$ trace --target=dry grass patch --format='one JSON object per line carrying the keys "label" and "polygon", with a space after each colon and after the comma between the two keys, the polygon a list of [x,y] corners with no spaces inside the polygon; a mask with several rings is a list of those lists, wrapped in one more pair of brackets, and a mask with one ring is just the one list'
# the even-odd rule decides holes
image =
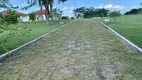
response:
{"label": "dry grass patch", "polygon": [[[1,62],[0,69],[0,79],[5,80],[17,79],[24,80],[120,80],[141,79],[141,71],[142,69],[140,61],[142,61],[141,55],[136,52],[126,48],[123,44],[118,41],[115,36],[110,33],[110,32],[97,22],[89,19],[90,20],[79,20],[56,32],[31,45],[25,48],[24,48],[5,60],[5,61]],[[140,63],[136,65],[132,65],[135,64],[132,62],[136,62]],[[138,71],[140,72],[135,72]]]}

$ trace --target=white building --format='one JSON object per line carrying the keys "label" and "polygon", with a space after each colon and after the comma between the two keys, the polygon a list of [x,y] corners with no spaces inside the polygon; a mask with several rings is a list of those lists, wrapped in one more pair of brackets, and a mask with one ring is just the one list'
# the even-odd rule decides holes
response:
{"label": "white building", "polygon": [[[23,13],[16,11],[15,10],[15,14],[20,14],[24,16],[20,16],[20,21],[25,22],[29,21],[29,16]],[[3,16],[7,15],[9,12],[9,10],[5,10],[1,12]]]}
{"label": "white building", "polygon": [[[48,11],[44,9],[44,11],[43,9],[41,14],[41,10],[39,10],[32,13],[35,14],[36,14],[36,21],[42,20],[46,20],[46,16],[45,15],[47,12]],[[49,20],[53,20],[51,19],[56,20],[61,20],[61,14],[57,13],[53,13],[52,15],[52,19],[49,15]]]}
{"label": "white building", "polygon": [[45,13],[46,15],[46,10],[42,10],[42,14],[40,9],[39,11],[38,9],[38,11],[33,12],[33,14],[36,14],[36,21],[42,20],[46,20]]}

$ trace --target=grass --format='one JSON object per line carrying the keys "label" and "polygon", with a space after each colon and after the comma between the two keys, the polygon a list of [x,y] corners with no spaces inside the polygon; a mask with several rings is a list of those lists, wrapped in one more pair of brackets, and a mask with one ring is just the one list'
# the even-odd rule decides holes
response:
{"label": "grass", "polygon": [[[19,27],[20,29],[26,27],[27,25],[28,29],[31,29],[30,33],[26,33],[24,36],[18,37],[18,35],[16,35],[13,37],[11,37],[6,40],[8,40],[5,44],[3,41],[2,45],[3,45],[9,50],[11,50],[20,46],[26,43],[27,42],[28,42],[38,37],[51,31],[63,25],[64,24],[60,24],[60,21],[54,20],[48,22],[50,23],[48,27],[45,22],[46,21],[41,21],[31,22],[30,24],[26,23],[20,23],[16,25],[12,26],[13,27]],[[0,55],[6,52],[6,50],[2,47],[0,47]],[[2,34],[0,34],[0,37],[4,36],[5,37],[7,33],[6,32]],[[71,20],[66,20],[65,22],[65,20],[63,22],[67,23]],[[21,30],[20,31],[19,33],[26,32],[22,30]]]}
{"label": "grass", "polygon": [[3,80],[141,80],[142,78],[142,55],[139,53],[125,47],[125,45],[121,43],[118,39],[105,28],[100,24],[97,21],[89,19],[85,19],[87,20],[77,20],[77,21],[50,35],[31,45],[20,50],[13,55],[0,62],[0,79]]}
{"label": "grass", "polygon": [[126,16],[123,16],[119,18],[116,19],[116,23],[115,25],[113,21],[112,18],[110,22],[105,22],[106,24],[119,33],[131,41],[135,44],[142,48],[142,21],[141,23],[142,19],[142,15],[130,15]]}

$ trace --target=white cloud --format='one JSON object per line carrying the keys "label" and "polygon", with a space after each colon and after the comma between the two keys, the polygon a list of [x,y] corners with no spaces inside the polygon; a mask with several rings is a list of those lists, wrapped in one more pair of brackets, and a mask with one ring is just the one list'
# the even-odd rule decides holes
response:
{"label": "white cloud", "polygon": [[119,5],[107,4],[109,5],[99,5],[98,7],[94,7],[95,9],[99,8],[100,10],[100,8],[111,9],[116,10],[120,10],[124,9],[124,7]]}
{"label": "white cloud", "polygon": [[57,8],[55,7],[57,6],[53,6],[53,9]]}
{"label": "white cloud", "polygon": [[124,9],[124,7],[119,5],[116,5],[112,7],[115,9],[120,10]]}
{"label": "white cloud", "polygon": [[94,7],[96,9],[99,7]]}
{"label": "white cloud", "polygon": [[63,10],[67,10],[68,8],[69,7],[64,7]]}
{"label": "white cloud", "polygon": [[45,9],[45,7],[42,8]]}
{"label": "white cloud", "polygon": [[132,7],[135,8],[137,8],[137,6]]}
{"label": "white cloud", "polygon": [[73,8],[75,7],[70,7],[71,10],[75,9]]}
{"label": "white cloud", "polygon": [[64,15],[71,17],[75,14],[73,14],[74,7],[72,6],[68,7],[64,7],[62,8],[63,14],[62,16],[66,16]]}
{"label": "white cloud", "polygon": [[103,8],[103,5],[100,5],[96,8]]}
{"label": "white cloud", "polygon": [[111,4],[107,4],[109,5],[105,5],[104,8],[106,9],[113,8],[113,5]]}
{"label": "white cloud", "polygon": [[29,5],[25,3],[24,3],[17,6],[21,7],[25,7]]}
{"label": "white cloud", "polygon": [[64,11],[65,14],[70,13],[68,11]]}
{"label": "white cloud", "polygon": [[64,16],[68,16],[65,14],[61,15]]}
{"label": "white cloud", "polygon": [[73,14],[73,10],[70,10],[69,13],[72,14]]}

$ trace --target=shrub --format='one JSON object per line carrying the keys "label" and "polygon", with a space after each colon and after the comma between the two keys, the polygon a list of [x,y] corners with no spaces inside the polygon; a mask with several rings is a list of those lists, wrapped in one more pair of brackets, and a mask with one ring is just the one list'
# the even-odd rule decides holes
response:
{"label": "shrub", "polygon": [[120,11],[114,11],[110,13],[109,16],[110,17],[114,19],[114,22],[116,22],[116,17],[120,17],[121,15]]}
{"label": "shrub", "polygon": [[62,16],[62,20],[66,20],[69,19],[68,16]]}
{"label": "shrub", "polygon": [[29,13],[29,16],[30,20],[35,21],[36,19],[36,14],[31,13],[30,15]]}
{"label": "shrub", "polygon": [[20,21],[19,20],[20,15],[16,14],[15,11],[9,11],[7,15],[3,16],[4,21],[8,24],[16,24]]}
{"label": "shrub", "polygon": [[[4,51],[8,52],[8,50],[5,46],[8,40],[10,40],[10,38],[16,35],[19,37],[24,35],[22,34],[24,34],[29,31],[27,30],[29,29],[25,28],[24,29],[17,27],[19,26],[15,27],[17,26],[9,26],[12,25],[17,25],[15,24],[19,23],[20,15],[18,14],[15,13],[17,12],[10,10],[9,11],[7,15],[4,15],[0,14],[0,34],[5,32],[7,33],[3,35],[5,36],[1,36],[0,39],[0,45],[1,43],[0,50],[1,52]],[[22,33],[19,31],[24,30]]]}
{"label": "shrub", "polygon": [[74,17],[71,17],[71,19],[74,19]]}

